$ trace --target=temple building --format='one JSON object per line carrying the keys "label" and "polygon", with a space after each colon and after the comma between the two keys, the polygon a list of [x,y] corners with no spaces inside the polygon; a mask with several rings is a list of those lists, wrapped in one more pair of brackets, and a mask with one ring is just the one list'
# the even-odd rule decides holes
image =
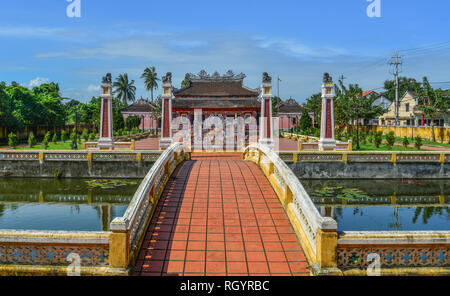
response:
{"label": "temple building", "polygon": [[[276,115],[279,119],[279,129],[283,131],[288,131],[295,127],[299,125],[300,119],[304,110],[304,106],[300,105],[298,102],[291,98],[281,102],[277,105],[276,110]],[[310,112],[309,116],[311,117],[313,125],[314,127],[314,114]]]}
{"label": "temple building", "polygon": [[153,105],[147,100],[141,98],[141,99],[126,107],[121,110],[124,120],[131,116],[136,116],[141,119],[141,123],[139,128],[142,130],[154,130],[158,128],[158,121],[154,117],[152,111]]}
{"label": "temple building", "polygon": [[172,108],[173,116],[187,116],[193,123],[194,109],[202,109],[204,119],[212,115],[216,115],[223,119],[227,117],[245,117],[251,115],[258,119],[261,109],[261,104],[258,100],[259,93],[257,89],[252,89],[244,86],[243,81],[246,76],[243,74],[235,75],[231,70],[222,76],[217,73],[209,75],[205,71],[201,71],[198,75],[188,74],[189,86],[181,89],[174,89],[173,94]]}
{"label": "temple building", "polygon": [[[195,110],[201,109],[202,115],[202,122],[212,115],[223,120],[223,124],[225,129],[225,119],[230,118],[236,119],[240,117],[244,120],[251,117],[255,118],[258,122],[261,115],[261,102],[259,98],[259,90],[250,88],[244,85],[244,80],[246,76],[242,73],[237,75],[230,70],[226,74],[222,75],[216,72],[210,76],[204,70],[196,75],[192,74],[188,74],[189,85],[185,88],[173,90],[172,109],[172,118],[183,117],[188,118],[193,129],[194,115]],[[247,127],[246,142],[248,142],[248,125]],[[204,135],[209,130],[203,130]],[[174,125],[173,130],[178,129]]]}

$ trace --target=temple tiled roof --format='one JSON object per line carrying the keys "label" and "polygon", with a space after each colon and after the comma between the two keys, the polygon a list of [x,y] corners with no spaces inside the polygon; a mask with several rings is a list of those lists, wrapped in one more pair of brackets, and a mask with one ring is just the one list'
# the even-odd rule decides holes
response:
{"label": "temple tiled roof", "polygon": [[136,112],[137,113],[151,112],[152,108],[152,107],[151,103],[146,100],[142,99],[141,99],[122,109],[121,110],[121,111],[126,113],[127,112],[132,113]]}
{"label": "temple tiled roof", "polygon": [[187,88],[173,90],[175,97],[200,97],[204,98],[211,97],[258,97],[259,93],[257,90],[248,88],[243,85],[243,81],[246,76],[242,73],[236,76],[232,71],[228,71],[225,75],[221,76],[216,72],[210,76],[203,69],[198,75],[188,74],[189,84],[190,84]]}
{"label": "temple tiled roof", "polygon": [[209,109],[213,108],[224,109],[247,108],[261,108],[261,103],[256,99],[249,99],[251,98],[243,99],[229,99],[225,98],[209,99],[204,99],[200,100],[196,99],[179,99],[175,98],[172,102],[173,109],[196,109],[194,108],[203,109]]}
{"label": "temple tiled roof", "polygon": [[293,99],[289,99],[289,100],[281,102],[277,107],[278,114],[279,113],[302,113],[304,108],[304,107],[299,104]]}

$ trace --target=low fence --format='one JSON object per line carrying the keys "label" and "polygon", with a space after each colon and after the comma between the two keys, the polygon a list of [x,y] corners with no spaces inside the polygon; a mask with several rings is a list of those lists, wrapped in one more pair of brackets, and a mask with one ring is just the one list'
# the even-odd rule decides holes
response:
{"label": "low fence", "polygon": [[407,152],[357,152],[353,151],[343,152],[315,152],[304,151],[300,152],[280,152],[279,155],[282,160],[285,161],[298,177],[302,179],[317,179],[321,178],[342,179],[399,179],[403,178],[420,179],[446,179],[450,178],[450,153],[446,152],[423,152],[417,151]]}
{"label": "low fence", "polygon": [[283,206],[302,244],[304,250],[309,262],[316,274],[333,274],[337,272],[336,267],[336,260],[334,250],[336,248],[337,236],[337,225],[336,221],[328,217],[322,217],[298,179],[284,162],[273,151],[266,147],[261,145],[250,145],[244,152],[244,159],[252,161],[259,165],[273,187]]}
{"label": "low fence", "polygon": [[[406,136],[409,138],[419,136],[423,138],[432,141],[431,127],[425,127],[397,126],[364,126],[360,128],[367,132],[371,130],[379,132],[383,132],[383,134],[387,134],[392,131],[396,137],[402,138]],[[434,130],[436,141],[446,143],[450,143],[450,127],[435,127]]]}
{"label": "low fence", "polygon": [[0,150],[0,177],[38,177],[51,178],[55,177],[70,178],[143,178],[162,153],[161,151],[95,151],[70,151],[8,150]]}
{"label": "low fence", "polygon": [[191,156],[183,144],[177,143],[162,153],[139,187],[123,217],[115,219],[110,226],[111,231],[105,232],[50,231],[24,231],[0,230],[0,275],[66,275],[73,264],[68,267],[70,258],[80,258],[80,275],[129,275],[137,253],[144,237],[146,229],[167,181],[179,163]]}
{"label": "low fence", "polygon": [[[319,151],[319,138],[315,137],[301,135],[289,133],[284,133],[281,135],[285,138],[287,138],[298,142],[298,151]],[[351,140],[347,142],[336,141],[336,150],[339,151],[352,151],[353,149],[353,144]]]}
{"label": "low fence", "polygon": [[282,159],[288,157],[290,162],[311,161],[339,162],[348,161],[394,161],[405,162],[421,160],[441,163],[450,161],[450,154],[407,154],[400,155],[389,153],[385,155],[358,153],[351,152],[347,153],[336,152],[332,153],[284,153],[279,156],[266,147],[259,145],[251,145],[244,151],[244,159],[252,161],[258,164],[272,185],[280,200],[302,245],[311,267],[312,273],[316,275],[366,275],[374,270],[380,275],[450,275],[450,262],[449,258],[450,238],[450,231],[443,231],[355,232],[347,231],[338,233],[336,221],[328,217],[322,217],[316,207],[296,176]]}

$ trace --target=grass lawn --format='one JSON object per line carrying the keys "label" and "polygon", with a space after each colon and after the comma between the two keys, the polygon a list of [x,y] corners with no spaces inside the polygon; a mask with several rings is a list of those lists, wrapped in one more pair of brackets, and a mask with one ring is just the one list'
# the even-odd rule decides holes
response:
{"label": "grass lawn", "polygon": [[[364,145],[360,143],[360,150],[358,151],[428,151],[424,149],[417,150],[416,148],[409,148],[411,147],[406,148],[403,146],[399,146],[395,145],[391,148],[393,149],[389,149],[386,144],[381,144],[379,148],[376,148],[374,144],[368,142]],[[356,145],[353,145],[353,150],[356,151]]]}
{"label": "grass lawn", "polygon": [[[57,142],[56,144],[52,142],[50,144],[49,142],[49,146],[47,150],[72,150],[70,146],[71,141],[67,141],[65,142]],[[32,148],[31,148],[28,146],[22,147],[18,147],[17,150],[45,150],[44,146],[41,144],[42,145],[37,145]],[[79,142],[78,144],[78,148],[80,151],[81,147],[81,142]]]}
{"label": "grass lawn", "polygon": [[[438,142],[434,142],[426,139],[422,139],[423,145],[441,146],[444,147],[450,148],[450,144],[443,142],[445,143]],[[395,137],[396,142],[402,142],[403,138],[397,137]],[[409,137],[408,138],[410,142],[411,143],[413,143],[416,142]],[[383,139],[385,140],[385,135],[383,135]]]}

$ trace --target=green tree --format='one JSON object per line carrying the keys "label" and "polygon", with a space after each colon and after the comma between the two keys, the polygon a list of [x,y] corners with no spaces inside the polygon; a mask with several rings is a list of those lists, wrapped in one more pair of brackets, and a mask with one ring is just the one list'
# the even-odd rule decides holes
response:
{"label": "green tree", "polygon": [[67,132],[64,130],[62,130],[61,133],[61,140],[63,143],[66,142],[67,138]]}
{"label": "green tree", "polygon": [[129,131],[137,128],[141,123],[141,119],[137,116],[128,116],[125,121],[125,125],[126,127]]}
{"label": "green tree", "polygon": [[393,146],[395,142],[395,136],[394,132],[390,131],[392,132],[389,132],[386,136],[386,140],[388,149],[392,149]]}
{"label": "green tree", "polygon": [[190,86],[190,82],[189,75],[188,72],[185,76],[185,77],[181,84],[181,88],[185,88]]}
{"label": "green tree", "polygon": [[58,137],[57,139],[57,135],[55,132],[53,135],[52,141],[55,145],[57,143]]}
{"label": "green tree", "polygon": [[281,98],[277,97],[279,96],[274,96],[272,99],[272,114],[273,116],[277,116],[278,114],[279,103],[280,105],[282,102]]}
{"label": "green tree", "polygon": [[[403,77],[399,77],[399,96],[401,97],[405,92],[410,91],[416,91],[417,87],[420,87],[420,83],[418,82],[413,78]],[[384,89],[386,89],[385,96],[392,101],[395,101],[395,93],[396,85],[395,80],[386,80],[384,83]]]}
{"label": "green tree", "polygon": [[121,100],[123,104],[127,104],[130,102],[134,102],[135,100],[136,87],[134,85],[134,80],[129,81],[128,74],[126,73],[124,74],[120,74],[119,76],[113,84],[114,89],[115,88],[114,92],[117,96],[116,97]]}
{"label": "green tree", "polygon": [[314,115],[314,119],[315,125],[316,127],[320,125],[321,119],[322,100],[322,96],[321,93],[318,93],[313,95],[309,98],[307,100],[305,107],[308,113],[313,113]]}
{"label": "green tree", "polygon": [[415,141],[415,145],[416,149],[420,150],[423,144],[423,140],[420,136],[416,136]]}
{"label": "green tree", "polygon": [[302,113],[302,115],[299,122],[299,126],[302,131],[304,131],[308,130],[312,128],[312,120],[309,114],[305,108]]}
{"label": "green tree", "polygon": [[447,91],[446,95],[441,89],[433,89],[428,80],[426,76],[423,79],[422,87],[417,87],[416,90],[419,102],[418,109],[423,112],[425,116],[431,118],[431,129],[432,141],[435,142],[436,138],[434,130],[435,125],[434,121],[438,113],[447,113],[450,108],[450,96]]}
{"label": "green tree", "polygon": [[153,101],[153,90],[158,88],[158,81],[160,81],[160,80],[157,76],[156,70],[154,66],[150,67],[147,67],[144,71],[141,77],[142,79],[143,77],[146,89],[146,90],[151,92],[151,101]]}
{"label": "green tree", "polygon": [[158,96],[154,102],[153,103],[151,109],[152,117],[158,122],[160,121],[162,112],[162,97],[163,96],[159,95]]}
{"label": "green tree", "polygon": [[409,141],[408,137],[406,136],[405,136],[402,141],[403,146],[406,148],[408,147],[410,142]]}
{"label": "green tree", "polygon": [[36,145],[37,141],[36,138],[35,138],[33,133],[31,133],[28,138],[28,144],[30,148],[32,148]]}
{"label": "green tree", "polygon": [[14,149],[16,148],[18,144],[18,140],[16,134],[12,132],[8,135],[8,143],[9,147],[13,148]]}
{"label": "green tree", "polygon": [[51,138],[51,133],[49,131],[45,134],[42,144],[44,145],[44,149],[47,150],[49,146],[50,136]]}

